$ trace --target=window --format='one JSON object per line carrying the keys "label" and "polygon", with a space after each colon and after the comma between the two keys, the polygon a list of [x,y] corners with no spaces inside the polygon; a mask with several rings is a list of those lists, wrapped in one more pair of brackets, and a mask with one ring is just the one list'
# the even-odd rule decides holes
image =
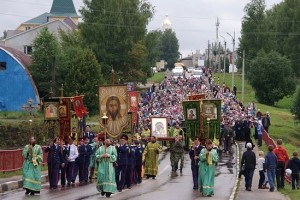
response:
{"label": "window", "polygon": [[30,30],[32,28],[30,27],[25,27],[25,30]]}
{"label": "window", "polygon": [[32,54],[32,46],[24,46],[24,53],[30,55]]}
{"label": "window", "polygon": [[0,62],[0,71],[2,71],[6,70],[6,62]]}

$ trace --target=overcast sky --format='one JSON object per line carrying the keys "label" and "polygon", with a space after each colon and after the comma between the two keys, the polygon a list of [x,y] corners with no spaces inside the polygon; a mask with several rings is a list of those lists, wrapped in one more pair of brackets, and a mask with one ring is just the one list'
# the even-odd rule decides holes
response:
{"label": "overcast sky", "polygon": [[[226,31],[233,35],[234,30],[236,33],[236,37],[240,37],[241,24],[241,20],[244,15],[243,9],[250,0],[148,0],[155,8],[155,16],[149,24],[148,26],[148,30],[160,29],[166,13],[167,14],[172,23],[172,28],[176,33],[180,46],[180,52],[185,56],[198,49],[202,52],[207,48],[208,39],[212,42],[216,41],[216,28],[215,24],[218,16],[220,20],[219,34],[225,38],[231,50],[232,46],[231,37],[226,34]],[[0,0],[0,34],[1,36],[4,30],[14,30],[22,23],[45,12],[49,12],[52,4],[52,0]],[[282,0],[266,0],[267,8],[271,8],[275,4],[282,2]],[[77,11],[83,4],[82,0],[73,0]],[[218,39],[222,42],[225,40],[221,37]]]}

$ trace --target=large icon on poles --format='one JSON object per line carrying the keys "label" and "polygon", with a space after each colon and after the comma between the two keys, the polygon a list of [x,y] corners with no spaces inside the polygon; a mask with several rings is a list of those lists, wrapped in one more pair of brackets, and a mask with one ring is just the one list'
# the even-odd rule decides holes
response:
{"label": "large icon on poles", "polygon": [[[127,86],[125,85],[108,85],[103,86],[99,86],[99,90],[100,118],[105,114],[106,114],[108,118],[108,122],[106,127],[108,135],[114,138],[119,137],[119,136],[122,132],[123,128],[127,126],[128,122],[128,105],[127,103],[128,99]],[[104,127],[104,123],[103,125],[100,119],[100,125],[99,126]]]}
{"label": "large icon on poles", "polygon": [[167,118],[163,117],[152,117],[151,120],[151,136],[154,136],[158,138],[167,138],[168,136],[167,122]]}
{"label": "large icon on poles", "polygon": [[59,116],[58,108],[59,106],[59,102],[55,102],[54,101],[50,102],[45,102],[44,105],[44,117],[45,121],[54,120],[58,120]]}

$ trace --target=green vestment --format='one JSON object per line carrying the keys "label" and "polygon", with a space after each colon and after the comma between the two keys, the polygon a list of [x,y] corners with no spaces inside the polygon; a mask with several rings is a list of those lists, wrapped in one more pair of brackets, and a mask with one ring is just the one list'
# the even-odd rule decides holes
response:
{"label": "green vestment", "polygon": [[98,151],[99,145],[95,142],[91,143],[90,145],[92,148],[92,153],[90,157],[90,162],[89,167],[95,167],[96,163],[95,162],[96,155],[95,157],[96,153],[97,149]]}
{"label": "green vestment", "polygon": [[145,174],[147,175],[151,175],[156,176],[158,172],[158,158],[159,154],[162,150],[162,148],[160,144],[156,143],[149,142],[146,147],[143,154],[144,154],[145,162]]}
{"label": "green vestment", "polygon": [[[116,192],[116,191],[115,170],[113,164],[117,159],[117,152],[115,147],[114,146],[110,146],[105,149],[105,146],[100,146],[102,147],[99,147],[96,153],[96,157],[97,161],[99,161],[98,171],[97,180],[97,189],[100,193],[100,191],[112,193]],[[109,158],[101,158],[101,156],[105,153],[109,155]]]}
{"label": "green vestment", "polygon": [[[214,149],[213,149],[209,152],[204,148],[203,150],[202,148],[199,158],[199,191],[205,196],[210,196],[214,195],[214,187],[215,169],[215,165],[217,161],[218,163],[218,154],[216,150]],[[207,155],[206,155],[207,153],[209,154]]]}
{"label": "green vestment", "polygon": [[23,188],[39,192],[41,189],[41,166],[43,159],[43,153],[40,145],[35,145],[31,150],[30,145],[26,145],[23,150],[22,155],[24,159],[24,164],[23,162],[22,170]]}

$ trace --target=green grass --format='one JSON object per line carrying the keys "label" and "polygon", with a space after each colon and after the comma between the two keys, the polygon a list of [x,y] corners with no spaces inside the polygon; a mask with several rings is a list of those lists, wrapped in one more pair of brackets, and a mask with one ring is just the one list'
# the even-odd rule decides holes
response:
{"label": "green grass", "polygon": [[[245,81],[244,103],[245,107],[249,102],[253,102],[256,104],[256,108],[261,110],[262,114],[263,113],[269,112],[271,119],[271,125],[269,129],[269,133],[271,137],[275,140],[279,138],[283,139],[284,143],[283,146],[288,150],[290,157],[293,151],[299,149],[300,145],[300,124],[295,123],[294,117],[290,112],[291,105],[292,105],[295,94],[284,98],[275,104],[275,106],[270,106],[258,103],[255,98],[255,92],[246,80]],[[300,195],[300,191],[291,190],[291,187],[287,184],[286,189],[279,191],[288,196],[293,200],[299,199]],[[242,98],[242,78],[240,74],[235,74],[235,84],[237,88],[237,97],[240,101]],[[231,74],[225,74],[225,84],[231,89]],[[216,74],[216,81],[219,75],[220,81],[223,81],[223,74]],[[267,148],[264,144],[261,149],[265,152],[267,152]]]}
{"label": "green grass", "polygon": [[[5,178],[10,178],[16,176],[21,176],[22,174],[22,169],[19,170],[7,172],[0,172],[0,179]],[[42,171],[46,171],[48,170],[47,165],[43,166],[42,167]]]}
{"label": "green grass", "polygon": [[156,73],[146,81],[149,83],[160,83],[164,80],[165,74],[164,72],[158,72]]}

